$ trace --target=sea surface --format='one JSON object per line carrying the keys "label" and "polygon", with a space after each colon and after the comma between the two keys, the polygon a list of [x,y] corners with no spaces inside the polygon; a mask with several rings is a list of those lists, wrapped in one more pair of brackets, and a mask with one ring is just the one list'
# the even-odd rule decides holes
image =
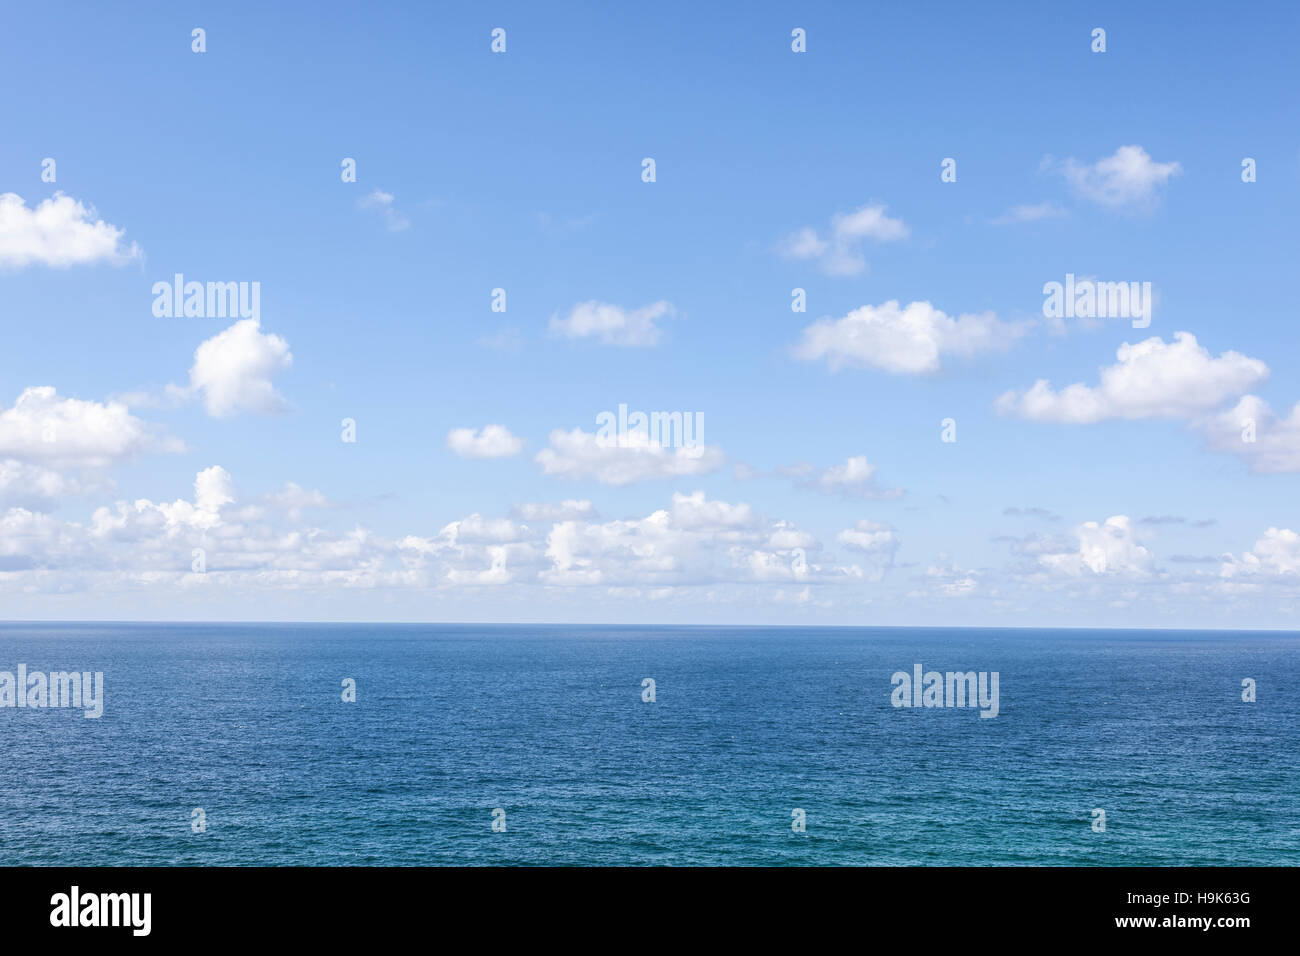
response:
{"label": "sea surface", "polygon": [[[105,684],[103,717],[88,720],[79,709],[0,708],[0,864],[65,865],[718,865],[1247,865],[1300,863],[1300,634],[1281,632],[829,628],[80,623],[0,625],[0,671],[102,671]],[[988,720],[975,707],[895,708],[891,674],[924,670],[999,672],[999,714]],[[1256,702],[1242,701],[1244,678],[1256,681]],[[342,700],[346,678],[356,680],[356,702]],[[654,702],[643,701],[643,679],[654,679]],[[1094,831],[1094,809],[1105,809],[1105,832]],[[505,831],[492,830],[495,810],[504,811]],[[803,810],[807,830],[796,833],[794,810]]]}

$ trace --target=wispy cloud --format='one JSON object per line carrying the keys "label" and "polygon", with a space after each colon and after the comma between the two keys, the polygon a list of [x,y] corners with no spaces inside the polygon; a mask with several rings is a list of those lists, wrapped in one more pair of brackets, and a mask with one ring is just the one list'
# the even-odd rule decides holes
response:
{"label": "wispy cloud", "polygon": [[902,220],[888,217],[884,204],[872,203],[848,213],[838,213],[832,217],[829,231],[824,236],[811,227],[805,227],[788,236],[779,246],[780,253],[787,258],[799,260],[816,260],[825,274],[837,276],[858,275],[866,269],[867,263],[861,251],[862,241],[869,239],[879,243],[898,241],[908,238],[910,231]]}
{"label": "wispy cloud", "polygon": [[1067,211],[1057,203],[1046,201],[1037,204],[1019,205],[1013,207],[1005,213],[989,221],[991,225],[1001,226],[1040,221],[1066,217]]}
{"label": "wispy cloud", "polygon": [[388,230],[393,232],[407,230],[410,225],[409,219],[394,206],[395,198],[393,194],[377,189],[358,200],[359,208],[369,210],[377,210],[381,212],[385,220]]}
{"label": "wispy cloud", "polygon": [[1046,159],[1045,165],[1058,170],[1079,196],[1100,205],[1114,209],[1141,209],[1149,207],[1154,201],[1160,188],[1164,186],[1183,169],[1178,161],[1156,162],[1140,145],[1122,146],[1112,155],[1091,163],[1086,163],[1070,158],[1058,163]]}
{"label": "wispy cloud", "polygon": [[664,331],[655,323],[662,318],[676,315],[676,310],[668,301],[660,301],[635,309],[629,309],[616,305],[592,300],[575,305],[566,317],[552,316],[549,325],[550,333],[571,339],[594,338],[603,344],[626,347],[651,347],[659,344]]}

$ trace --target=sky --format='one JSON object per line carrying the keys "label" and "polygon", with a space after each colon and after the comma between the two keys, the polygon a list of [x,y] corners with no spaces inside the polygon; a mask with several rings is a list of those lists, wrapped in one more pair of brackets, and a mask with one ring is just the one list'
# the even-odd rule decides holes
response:
{"label": "sky", "polygon": [[[1300,401],[1294,286],[1300,157],[1294,4],[1250,4],[534,4],[39,4],[10,8],[0,40],[0,318],[0,619],[449,621],[873,625],[1293,627],[1300,602]],[[1054,310],[1050,283],[1103,284],[1102,303]],[[637,431],[635,412],[680,412],[693,434]],[[244,284],[243,309],[226,305],[221,283]]]}

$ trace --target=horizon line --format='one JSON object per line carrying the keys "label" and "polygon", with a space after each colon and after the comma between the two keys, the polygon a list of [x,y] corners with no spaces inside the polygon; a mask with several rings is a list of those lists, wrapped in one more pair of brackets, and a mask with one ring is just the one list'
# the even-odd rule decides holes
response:
{"label": "horizon line", "polygon": [[428,627],[445,626],[472,627],[623,628],[714,628],[776,629],[805,628],[812,630],[928,630],[942,629],[965,631],[1011,630],[1016,631],[1132,631],[1214,633],[1255,633],[1264,632],[1300,635],[1300,628],[1272,626],[1207,628],[1152,625],[1110,626],[894,624],[690,624],[668,623],[556,622],[403,621],[327,620],[184,620],[32,619],[28,620],[0,620],[0,627],[15,625],[229,625],[246,626],[301,625]]}

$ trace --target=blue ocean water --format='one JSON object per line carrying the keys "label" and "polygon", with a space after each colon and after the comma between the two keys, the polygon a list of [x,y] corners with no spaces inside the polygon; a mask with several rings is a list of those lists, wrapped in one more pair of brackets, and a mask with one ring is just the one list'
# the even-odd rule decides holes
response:
{"label": "blue ocean water", "polygon": [[[0,709],[5,765],[0,777],[0,863],[56,865],[452,864],[1193,865],[1300,864],[1300,634],[1275,632],[384,625],[77,624],[0,624],[0,671],[103,671],[104,716],[86,720],[79,709]],[[890,675],[918,663],[928,670],[999,672],[999,715],[983,720],[975,708],[894,708]],[[1256,680],[1258,701],[1242,702],[1242,679]],[[342,701],[343,679],[356,680],[356,702]],[[1105,833],[1092,828],[1092,809],[1106,810]],[[805,810],[806,832],[792,830],[793,809]],[[655,679],[655,702],[641,700],[646,677]],[[192,830],[193,809],[205,811],[206,831]],[[491,829],[496,808],[505,810],[505,832]]]}

